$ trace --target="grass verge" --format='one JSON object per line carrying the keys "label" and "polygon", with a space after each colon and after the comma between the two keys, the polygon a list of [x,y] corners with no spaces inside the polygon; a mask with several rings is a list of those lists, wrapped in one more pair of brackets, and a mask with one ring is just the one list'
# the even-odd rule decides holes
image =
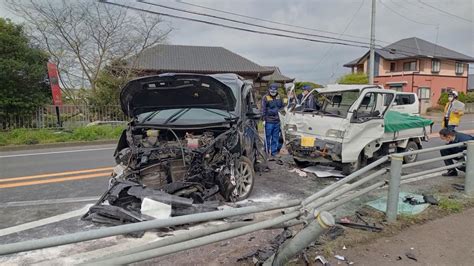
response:
{"label": "grass verge", "polygon": [[16,129],[4,132],[0,132],[0,146],[21,145],[28,145],[54,143],[67,142],[83,141],[106,140],[118,139],[124,128],[123,126],[97,125],[95,126],[81,127],[70,130],[33,129]]}

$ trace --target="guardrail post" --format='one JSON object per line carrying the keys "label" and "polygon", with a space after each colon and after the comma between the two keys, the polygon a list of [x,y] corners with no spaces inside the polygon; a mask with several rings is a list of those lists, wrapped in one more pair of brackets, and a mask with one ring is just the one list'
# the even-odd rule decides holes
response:
{"label": "guardrail post", "polygon": [[328,212],[323,211],[321,212],[315,211],[315,219],[313,220],[304,228],[285,244],[275,254],[265,261],[264,266],[275,266],[286,265],[288,261],[300,252],[307,247],[313,242],[317,240],[321,234],[331,227],[335,225],[335,221],[333,216]]}
{"label": "guardrail post", "polygon": [[399,193],[400,187],[401,173],[403,161],[403,157],[397,154],[391,155],[391,161],[390,176],[388,193],[387,202],[386,217],[388,222],[395,222],[397,218],[398,208]]}
{"label": "guardrail post", "polygon": [[466,143],[467,147],[467,158],[466,162],[465,179],[465,193],[467,196],[474,197],[474,141],[469,141]]}

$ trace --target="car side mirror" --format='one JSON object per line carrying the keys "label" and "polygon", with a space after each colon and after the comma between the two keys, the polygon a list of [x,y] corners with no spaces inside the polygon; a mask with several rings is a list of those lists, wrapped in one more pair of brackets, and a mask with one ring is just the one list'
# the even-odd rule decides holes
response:
{"label": "car side mirror", "polygon": [[353,117],[352,115],[353,119],[358,119],[358,110],[357,109],[353,111]]}

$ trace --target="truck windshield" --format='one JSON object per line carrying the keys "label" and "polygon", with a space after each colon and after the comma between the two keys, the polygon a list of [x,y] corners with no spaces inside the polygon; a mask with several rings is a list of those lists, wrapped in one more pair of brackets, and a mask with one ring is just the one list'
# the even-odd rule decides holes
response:
{"label": "truck windshield", "polygon": [[322,114],[339,116],[342,117],[346,117],[348,112],[350,108],[358,98],[360,94],[360,90],[352,90],[348,91],[332,92],[325,93],[321,93],[319,96],[321,107],[320,111]]}

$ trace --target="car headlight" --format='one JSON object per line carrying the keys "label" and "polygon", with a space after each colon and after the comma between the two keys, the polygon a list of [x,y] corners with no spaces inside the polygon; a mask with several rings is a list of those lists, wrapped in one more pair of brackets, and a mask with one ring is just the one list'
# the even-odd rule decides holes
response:
{"label": "car headlight", "polygon": [[284,127],[286,127],[286,131],[289,132],[296,132],[297,130],[297,126],[292,124],[288,124]]}
{"label": "car headlight", "polygon": [[344,136],[344,131],[333,129],[329,129],[326,133],[326,137],[341,138],[345,137]]}

